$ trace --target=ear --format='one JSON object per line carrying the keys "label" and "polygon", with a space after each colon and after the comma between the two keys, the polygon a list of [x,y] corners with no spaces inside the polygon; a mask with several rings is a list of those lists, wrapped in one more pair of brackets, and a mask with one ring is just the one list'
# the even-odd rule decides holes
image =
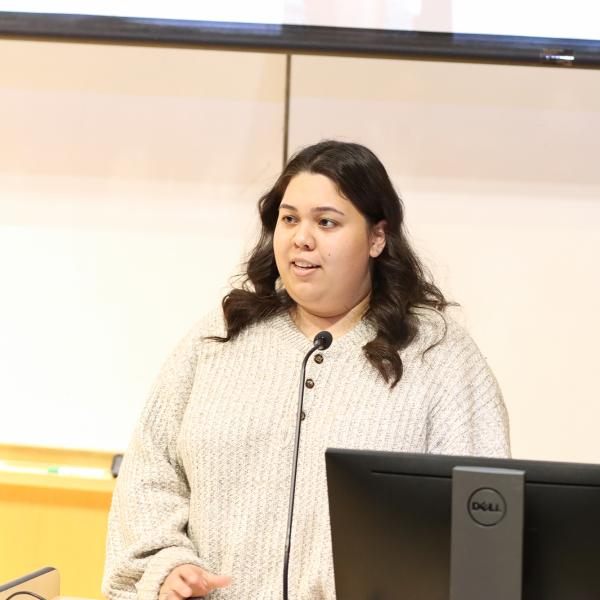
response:
{"label": "ear", "polygon": [[372,258],[378,257],[384,249],[386,244],[386,235],[385,231],[388,221],[382,220],[372,226],[370,233],[370,244],[369,253]]}

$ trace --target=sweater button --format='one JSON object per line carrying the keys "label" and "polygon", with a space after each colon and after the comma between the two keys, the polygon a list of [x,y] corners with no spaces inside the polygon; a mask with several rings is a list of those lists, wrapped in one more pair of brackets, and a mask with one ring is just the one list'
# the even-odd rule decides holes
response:
{"label": "sweater button", "polygon": [[324,358],[322,354],[315,354],[314,359],[315,362],[319,364],[320,364],[323,362]]}
{"label": "sweater button", "polygon": [[310,378],[306,380],[305,384],[307,388],[312,389],[314,386],[314,381]]}

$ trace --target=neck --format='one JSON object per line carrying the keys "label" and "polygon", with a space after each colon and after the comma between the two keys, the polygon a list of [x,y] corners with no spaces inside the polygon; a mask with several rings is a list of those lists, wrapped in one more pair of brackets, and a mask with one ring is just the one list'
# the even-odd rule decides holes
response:
{"label": "neck", "polygon": [[362,318],[369,307],[370,293],[368,293],[359,303],[349,310],[338,315],[328,316],[317,315],[311,312],[307,309],[298,305],[293,309],[292,314],[293,319],[297,327],[307,338],[312,339],[319,332],[323,330],[329,331],[332,335],[334,339],[339,338],[352,329]]}

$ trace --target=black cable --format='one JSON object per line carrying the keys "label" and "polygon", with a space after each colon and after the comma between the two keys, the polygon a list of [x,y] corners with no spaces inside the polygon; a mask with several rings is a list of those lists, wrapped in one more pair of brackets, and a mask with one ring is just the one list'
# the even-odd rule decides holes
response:
{"label": "black cable", "polygon": [[333,339],[331,333],[327,331],[321,331],[315,336],[312,347],[305,356],[301,368],[301,375],[299,383],[298,404],[296,418],[295,440],[294,445],[293,464],[291,478],[291,485],[289,501],[286,539],[285,546],[283,572],[283,600],[288,600],[289,572],[289,566],[295,495],[296,480],[302,416],[306,367],[309,357],[317,350],[326,350],[331,344]]}
{"label": "black cable", "polygon": [[6,600],[10,600],[15,597],[19,595],[27,595],[32,596],[38,600],[47,600],[44,597],[36,593],[28,591],[17,591],[7,597]]}

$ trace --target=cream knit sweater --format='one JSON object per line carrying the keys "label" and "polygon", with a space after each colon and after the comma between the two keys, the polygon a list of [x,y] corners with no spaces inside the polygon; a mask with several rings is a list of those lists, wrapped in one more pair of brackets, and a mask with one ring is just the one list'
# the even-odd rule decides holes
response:
{"label": "cream knit sweater", "polygon": [[[312,345],[285,314],[250,327],[231,343],[204,341],[206,335],[224,334],[222,316],[215,314],[204,320],[185,338],[165,364],[138,423],[119,476],[111,510],[103,593],[114,600],[156,600],[163,579],[177,564],[195,563],[215,573],[232,575],[231,587],[214,592],[210,598],[237,600],[280,600],[282,593],[282,570],[298,386],[302,358]],[[402,354],[405,375],[393,390],[364,357],[361,347],[375,335],[364,320],[330,346],[309,361],[306,376],[315,386],[305,388],[305,418],[302,424],[290,569],[290,597],[294,600],[331,600],[335,599],[324,458],[326,447],[499,456],[509,455],[508,419],[497,383],[476,345],[461,327],[448,318],[448,330],[441,343],[423,355],[423,350],[443,336],[443,322],[439,314],[423,312],[418,338]]]}

